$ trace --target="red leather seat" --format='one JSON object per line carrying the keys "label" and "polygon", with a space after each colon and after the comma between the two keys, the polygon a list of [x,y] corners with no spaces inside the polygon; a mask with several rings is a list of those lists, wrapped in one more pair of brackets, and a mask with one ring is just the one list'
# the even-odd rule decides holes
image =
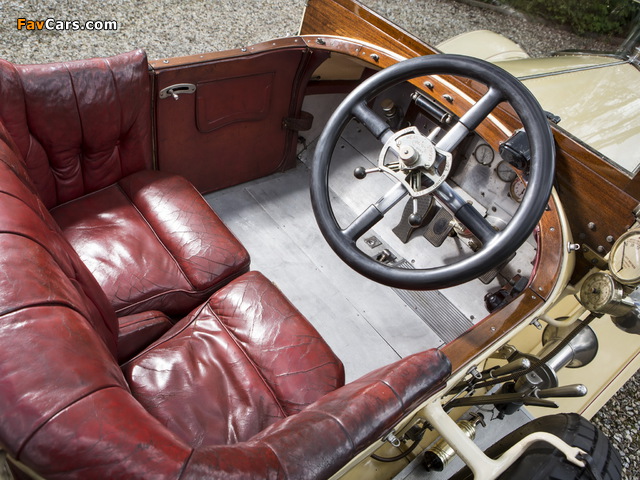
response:
{"label": "red leather seat", "polygon": [[[0,445],[18,465],[46,478],[109,479],[150,478],[182,479],[273,478],[327,478],[368,445],[386,434],[401,417],[443,385],[451,369],[448,359],[437,350],[429,350],[400,360],[343,387],[343,366],[313,328],[267,279],[253,271],[231,281],[172,327],[161,312],[148,311],[118,321],[113,306],[51,215],[21,156],[21,150],[0,121],[0,401]],[[150,324],[170,329],[140,353],[128,334]],[[117,359],[134,356],[121,367]]]}
{"label": "red leather seat", "polygon": [[208,298],[213,291],[249,269],[249,255],[191,185],[182,178],[152,171],[150,81],[146,56],[141,50],[113,57],[45,65],[14,65],[0,59],[0,116],[26,164],[27,172],[44,204],[50,210],[69,241],[96,278],[120,316],[156,309],[176,318],[183,315]]}
{"label": "red leather seat", "polygon": [[249,255],[191,184],[181,177],[156,171],[144,170],[130,175],[107,187],[55,207],[50,211],[66,237],[95,277],[119,315],[125,315],[153,309],[162,311],[170,316],[181,316],[203,301],[218,288],[249,269]]}
{"label": "red leather seat", "polygon": [[312,326],[263,275],[257,272],[249,272],[217,292],[205,303],[185,318],[154,344],[122,367],[133,396],[154,416],[191,447],[235,444],[249,439],[280,419],[296,413],[328,393],[345,384],[342,364]]}

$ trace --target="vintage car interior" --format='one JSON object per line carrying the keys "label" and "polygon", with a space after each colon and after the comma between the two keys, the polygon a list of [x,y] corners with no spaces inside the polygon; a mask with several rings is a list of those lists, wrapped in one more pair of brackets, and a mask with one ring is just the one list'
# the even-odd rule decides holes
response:
{"label": "vintage car interior", "polygon": [[[412,460],[440,435],[453,445],[478,478],[517,478],[519,448],[541,440],[558,448],[569,465],[609,474],[621,461],[604,440],[589,450],[552,430],[532,434],[495,461],[486,457],[454,423],[470,406],[497,405],[502,416],[519,417],[522,404],[543,410],[553,406],[589,417],[638,366],[637,323],[626,321],[603,322],[598,308],[579,303],[576,294],[590,270],[607,268],[603,257],[634,224],[640,196],[639,180],[560,128],[520,80],[495,65],[474,57],[440,53],[350,0],[314,1],[308,4],[300,35],[231,51],[149,61],[142,49],[112,57],[42,65],[16,65],[0,59],[0,253],[2,260],[0,342],[0,445],[16,478],[391,478],[405,468],[425,476]],[[592,211],[576,208],[604,195],[616,199]],[[590,370],[611,378],[603,388],[590,388]],[[561,367],[584,365],[579,383]],[[619,358],[596,356],[616,344]],[[539,333],[540,320],[550,327]]]}

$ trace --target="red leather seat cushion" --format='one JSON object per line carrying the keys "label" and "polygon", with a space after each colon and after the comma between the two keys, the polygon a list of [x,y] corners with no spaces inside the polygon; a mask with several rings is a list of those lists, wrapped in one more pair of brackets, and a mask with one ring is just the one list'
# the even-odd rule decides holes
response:
{"label": "red leather seat cushion", "polygon": [[166,335],[144,352],[124,366],[123,370],[134,396],[150,413],[191,446],[230,444],[245,441],[279,419],[295,413],[344,384],[344,371],[341,363],[317,332],[271,282],[258,272],[249,272],[214,294],[211,299],[180,322]]}
{"label": "red leather seat cushion", "polygon": [[66,237],[95,277],[119,315],[127,315],[148,310],[159,310],[171,316],[183,315],[207,299],[213,291],[249,269],[249,254],[212,210],[196,190],[184,178],[155,171],[140,171],[123,179],[112,185],[56,207],[51,212]]}

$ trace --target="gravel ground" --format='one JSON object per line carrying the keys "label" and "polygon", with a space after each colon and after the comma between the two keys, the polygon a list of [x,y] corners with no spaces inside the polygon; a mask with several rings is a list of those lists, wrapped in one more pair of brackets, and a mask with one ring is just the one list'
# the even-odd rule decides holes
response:
{"label": "gravel ground", "polygon": [[[201,0],[183,0],[176,2],[143,0],[134,2],[123,0],[102,1],[98,12],[94,2],[88,0],[38,1],[0,0],[0,57],[18,63],[38,63],[117,54],[140,47],[145,49],[150,59],[154,59],[235,48],[297,32],[305,4],[305,0],[291,0],[217,1],[210,6]],[[517,17],[451,0],[363,0],[365,4],[430,43],[435,44],[462,32],[478,29],[489,29],[503,34],[520,44],[532,55],[540,55],[552,51],[569,48],[590,49],[612,49],[607,43],[583,38]],[[114,20],[118,22],[117,31],[30,31],[17,29],[17,18],[32,20],[78,20],[83,23],[88,20]]]}
{"label": "gravel ground", "polygon": [[[297,32],[305,0],[216,1],[210,4],[202,1],[184,0],[179,2],[110,0],[102,2],[97,10],[96,3],[87,0],[45,1],[30,0],[21,2],[0,0],[0,57],[18,63],[35,63],[110,55],[140,47],[146,50],[150,59],[178,56],[240,47]],[[579,37],[523,17],[474,6],[467,1],[443,0],[363,0],[365,4],[433,45],[468,30],[488,29],[501,33],[518,43],[534,57],[553,51],[571,48],[613,51],[618,42]],[[609,401],[593,420],[612,440],[622,454],[627,479],[637,479],[640,471],[638,419],[640,415],[640,373],[637,373],[614,398]],[[17,18],[36,20],[51,18],[57,20],[114,20],[118,22],[118,31],[17,31]]]}

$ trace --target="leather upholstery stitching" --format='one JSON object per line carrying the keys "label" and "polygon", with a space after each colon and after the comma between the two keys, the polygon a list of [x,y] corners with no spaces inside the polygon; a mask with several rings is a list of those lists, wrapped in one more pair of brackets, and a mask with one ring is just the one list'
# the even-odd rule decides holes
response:
{"label": "leather upholstery stitching", "polygon": [[[35,243],[41,247],[51,258],[56,264],[59,264],[57,260],[47,247],[37,239],[21,233],[2,230],[0,233],[5,234],[10,234],[22,237]],[[0,191],[0,193],[9,196],[18,200],[30,210],[36,213],[39,219],[42,220],[46,227],[50,231],[55,231],[47,224],[46,219],[42,218],[41,213],[36,211],[22,199],[8,192]],[[117,322],[113,322],[113,324],[107,321],[103,322],[113,339],[117,338],[118,327]],[[86,301],[91,303],[96,311],[102,311],[101,307],[96,304],[91,296],[83,292]],[[67,257],[72,267],[75,275],[77,273],[75,266],[68,256],[67,252],[63,252]],[[79,310],[78,312],[85,320],[89,321]],[[2,162],[7,165],[12,172],[16,173],[6,162]],[[63,241],[67,240],[60,234]],[[111,350],[109,346],[107,344],[107,349]],[[69,244],[68,247],[73,249]]]}
{"label": "leather upholstery stitching", "polygon": [[121,192],[138,214],[143,221],[147,226],[164,250],[165,250],[176,265],[178,269],[193,291],[197,290],[188,277],[175,257],[165,244],[161,240],[158,236],[156,232],[151,226],[147,220],[137,207],[131,198],[127,194],[118,181],[114,184]]}
{"label": "leather upholstery stitching", "polygon": [[46,426],[49,422],[63,411],[69,408],[80,401],[91,396],[92,395],[106,389],[117,388],[126,391],[128,390],[119,385],[105,385],[89,392],[82,396],[77,398],[73,401],[57,411],[35,428],[31,434],[27,436],[21,446],[17,449],[15,458],[19,460],[22,453],[28,444],[42,428]]}
{"label": "leather upholstery stitching", "polygon": [[150,350],[161,345],[174,338],[183,332],[193,323],[194,323],[202,312],[210,303],[206,302],[200,306],[197,311],[192,314],[191,319],[178,329],[177,324],[169,331],[173,334],[169,336],[163,336],[159,339],[153,343],[141,352],[120,366],[123,370],[130,363],[137,359],[141,356],[145,354]]}
{"label": "leather upholstery stitching", "polygon": [[177,478],[177,480],[181,480],[195,452],[195,449],[191,448],[191,450],[188,456],[184,462]]}
{"label": "leather upholstery stitching", "polygon": [[[24,83],[20,71],[11,63],[7,62],[13,70],[16,78],[19,84],[22,91],[23,109],[25,116],[27,130],[29,137],[29,145],[27,151],[27,153],[24,158],[28,158],[28,155],[31,151],[31,144],[32,138],[28,113],[26,96],[25,92]],[[9,136],[13,136],[9,130],[7,129]]]}
{"label": "leather upholstery stitching", "polygon": [[207,303],[213,315],[224,330],[233,341],[248,361],[258,375],[261,380],[274,399],[284,418],[288,416],[281,405],[280,401],[257,365],[238,341],[236,337],[218,315],[208,301]]}
{"label": "leather upholstery stitching", "polygon": [[[119,322],[119,324],[120,328],[133,326],[141,323],[145,323],[152,320],[161,319],[169,319],[163,314],[156,314],[158,315],[154,315],[147,317],[146,317],[133,321],[122,323],[124,322]],[[125,317],[119,317],[119,320],[123,318],[127,318]]]}
{"label": "leather upholstery stitching", "polygon": [[44,301],[30,304],[22,305],[18,307],[6,311],[0,312],[0,317],[3,317],[14,314],[23,310],[34,308],[61,307],[69,309],[76,313],[86,321],[90,323],[86,316],[80,311],[70,303],[59,301]]}
{"label": "leather upholstery stitching", "polygon": [[404,408],[404,402],[402,399],[395,390],[387,381],[383,380],[379,380],[379,382],[387,386],[394,395],[398,400],[402,408]]}
{"label": "leather upholstery stitching", "polygon": [[81,198],[83,199],[95,195],[108,189],[113,187],[117,182],[116,183],[105,186],[81,196],[77,198],[71,199],[59,204],[57,204],[48,211],[53,212],[58,208],[76,201]]}
{"label": "leather upholstery stitching", "polygon": [[324,411],[317,411],[314,413],[319,413],[335,422],[344,433],[350,444],[350,447],[352,451],[354,450],[356,445],[353,439],[348,430],[342,422],[335,416]]}
{"label": "leather upholstery stitching", "polygon": [[264,442],[264,445],[272,452],[274,456],[277,460],[280,467],[280,470],[286,473],[287,473],[287,470],[284,465],[285,465],[281,460],[279,455],[278,454],[274,449],[268,442]]}
{"label": "leather upholstery stitching", "polygon": [[[41,212],[35,209],[20,197],[10,192],[0,189],[0,194],[6,195],[19,201],[27,208],[36,214],[38,218],[46,223],[45,219],[42,218]],[[29,187],[29,190],[32,194],[37,195],[32,191]],[[15,171],[9,167],[13,173],[17,175]],[[49,228],[49,225],[46,225],[49,229],[53,231],[53,229]]]}
{"label": "leather upholstery stitching", "polygon": [[[79,177],[81,182],[81,186],[83,194],[86,192],[86,182],[84,177],[84,173],[83,165],[85,141],[84,128],[82,117],[80,113],[79,105],[80,105],[72,75],[69,69],[67,61],[63,65],[69,76],[71,87],[73,93],[80,131],[81,144],[80,147],[80,154],[78,160]],[[61,200],[56,192],[56,205]],[[53,167],[52,169],[55,177],[55,170]],[[49,165],[52,167],[51,162]]]}
{"label": "leather upholstery stitching", "polygon": [[121,313],[130,309],[135,309],[136,306],[145,304],[154,300],[170,295],[183,293],[192,296],[206,296],[211,294],[223,286],[229,283],[233,280],[247,272],[243,269],[223,279],[204,290],[198,290],[194,286],[192,290],[180,289],[176,289],[166,290],[127,305],[116,310],[116,313]]}
{"label": "leather upholstery stitching", "polygon": [[[22,90],[23,108],[29,144],[27,148],[27,151],[22,159],[25,165],[27,172],[31,179],[30,168],[27,160],[32,150],[33,141],[36,141],[41,147],[43,145],[36,136],[32,132],[31,123],[29,117],[29,110],[27,107],[26,91],[21,73],[13,64],[11,64],[16,76],[16,78],[19,83]],[[54,179],[53,181],[55,198],[57,204],[58,192],[58,188]],[[53,174],[50,170],[49,174],[53,177]],[[13,134],[7,130],[10,136]],[[44,151],[46,155],[46,150],[42,147]]]}
{"label": "leather upholstery stitching", "polygon": [[119,177],[122,178],[124,174],[124,168],[122,154],[120,147],[120,142],[124,135],[125,137],[137,122],[137,114],[136,118],[132,124],[128,129],[126,133],[123,133],[123,124],[124,126],[123,116],[124,110],[122,101],[120,97],[117,81],[110,62],[108,58],[104,58],[103,61],[109,70],[113,82],[115,94],[119,108],[119,116],[120,124],[118,130],[119,134],[113,149],[112,153],[117,151],[119,169],[120,167]]}
{"label": "leather upholstery stitching", "polygon": [[[71,304],[63,302],[52,302],[50,303],[37,304],[22,306],[10,311],[0,313],[0,316],[4,316],[30,307],[59,306],[66,307],[77,313],[95,330],[91,321],[86,317],[84,313]],[[8,231],[0,231],[0,234],[5,234],[18,236],[27,239],[40,246],[51,258],[57,265],[58,263],[52,253],[40,242],[36,239],[20,233]],[[103,323],[111,335],[114,340],[117,338],[117,321],[115,326],[116,330],[115,332],[108,321],[103,321]],[[102,310],[99,306],[94,303],[91,297],[81,290],[84,296],[84,300],[91,303],[95,310],[101,312]],[[105,347],[112,353],[109,345],[105,344]],[[67,277],[71,279],[77,280],[75,277]],[[98,333],[98,338],[102,339]],[[74,268],[74,273],[76,273],[75,266]],[[113,344],[116,346],[117,341]]]}

